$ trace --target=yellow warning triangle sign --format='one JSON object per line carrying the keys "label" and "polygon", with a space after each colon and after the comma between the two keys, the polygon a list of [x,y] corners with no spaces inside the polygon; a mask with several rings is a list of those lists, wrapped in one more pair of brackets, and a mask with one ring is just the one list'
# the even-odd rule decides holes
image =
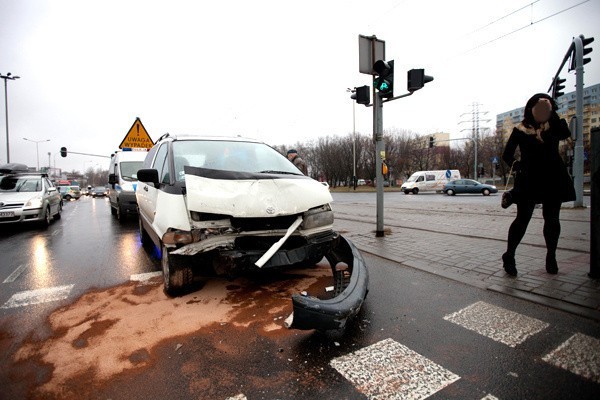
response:
{"label": "yellow warning triangle sign", "polygon": [[127,148],[142,148],[147,149],[151,148],[154,144],[148,133],[139,118],[136,119],[132,126],[128,132],[119,146],[120,149]]}

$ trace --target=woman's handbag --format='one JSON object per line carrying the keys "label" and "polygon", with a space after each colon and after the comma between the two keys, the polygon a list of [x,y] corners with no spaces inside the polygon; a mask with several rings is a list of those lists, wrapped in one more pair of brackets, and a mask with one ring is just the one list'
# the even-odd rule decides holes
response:
{"label": "woman's handbag", "polygon": [[509,174],[509,178],[506,185],[505,186],[505,190],[503,194],[502,195],[501,202],[501,206],[504,210],[505,209],[509,207],[515,202],[514,196],[514,179],[516,178],[513,178],[513,187],[509,190],[507,190],[508,186],[508,181],[510,181],[510,177],[512,176],[514,164],[515,164],[516,160],[512,163],[511,168]]}

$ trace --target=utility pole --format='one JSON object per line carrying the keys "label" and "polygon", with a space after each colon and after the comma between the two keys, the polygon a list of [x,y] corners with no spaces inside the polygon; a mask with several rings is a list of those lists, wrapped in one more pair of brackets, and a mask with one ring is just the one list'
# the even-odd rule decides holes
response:
{"label": "utility pole", "polygon": [[[462,121],[458,123],[471,122],[472,124],[471,130],[474,144],[474,173],[473,171],[474,180],[477,180],[478,176],[478,146],[480,134],[480,122],[489,122],[491,119],[481,119],[480,114],[484,115],[488,113],[487,111],[480,111],[479,107],[481,104],[477,102],[473,102],[471,105],[473,110],[469,113],[461,114],[461,117],[465,115],[471,114],[472,120]],[[461,132],[469,129],[462,129]]]}

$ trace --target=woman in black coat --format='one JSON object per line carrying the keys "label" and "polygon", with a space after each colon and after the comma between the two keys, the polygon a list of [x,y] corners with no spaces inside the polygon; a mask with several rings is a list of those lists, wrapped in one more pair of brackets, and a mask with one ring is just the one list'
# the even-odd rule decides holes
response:
{"label": "woman in black coat", "polygon": [[[503,266],[507,274],[517,276],[515,252],[524,235],[536,204],[542,204],[544,223],[543,233],[547,247],[546,264],[546,271],[551,274],[557,274],[556,250],[561,229],[559,218],[561,203],[575,200],[575,192],[573,184],[558,150],[559,142],[570,137],[570,131],[565,120],[560,118],[556,113],[557,107],[553,99],[545,93],[533,95],[526,104],[523,121],[513,130],[505,148],[502,158],[516,173],[514,189],[508,193],[508,204],[502,204],[505,208],[513,202],[517,204],[517,216],[509,228],[507,250],[502,256]],[[520,151],[520,160],[515,159],[515,153],[517,146]]]}

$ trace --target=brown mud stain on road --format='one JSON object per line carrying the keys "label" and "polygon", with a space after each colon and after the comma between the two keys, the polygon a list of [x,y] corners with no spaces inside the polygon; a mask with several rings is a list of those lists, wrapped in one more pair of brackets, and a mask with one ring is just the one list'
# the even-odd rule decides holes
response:
{"label": "brown mud stain on road", "polygon": [[[73,303],[54,312],[47,319],[52,334],[44,340],[30,338],[14,353],[10,376],[22,386],[30,387],[30,397],[59,398],[76,398],[126,372],[135,372],[158,363],[156,347],[176,338],[182,339],[191,335],[197,336],[210,327],[223,331],[238,332],[252,325],[254,331],[271,339],[294,334],[283,326],[283,321],[292,311],[291,294],[306,290],[312,295],[323,295],[325,286],[332,284],[329,265],[249,279],[241,278],[231,281],[209,279],[200,290],[181,297],[171,298],[164,294],[161,277],[147,282],[131,282],[110,289],[87,293]],[[232,342],[216,342],[214,346],[225,354],[240,351],[231,348]]]}

